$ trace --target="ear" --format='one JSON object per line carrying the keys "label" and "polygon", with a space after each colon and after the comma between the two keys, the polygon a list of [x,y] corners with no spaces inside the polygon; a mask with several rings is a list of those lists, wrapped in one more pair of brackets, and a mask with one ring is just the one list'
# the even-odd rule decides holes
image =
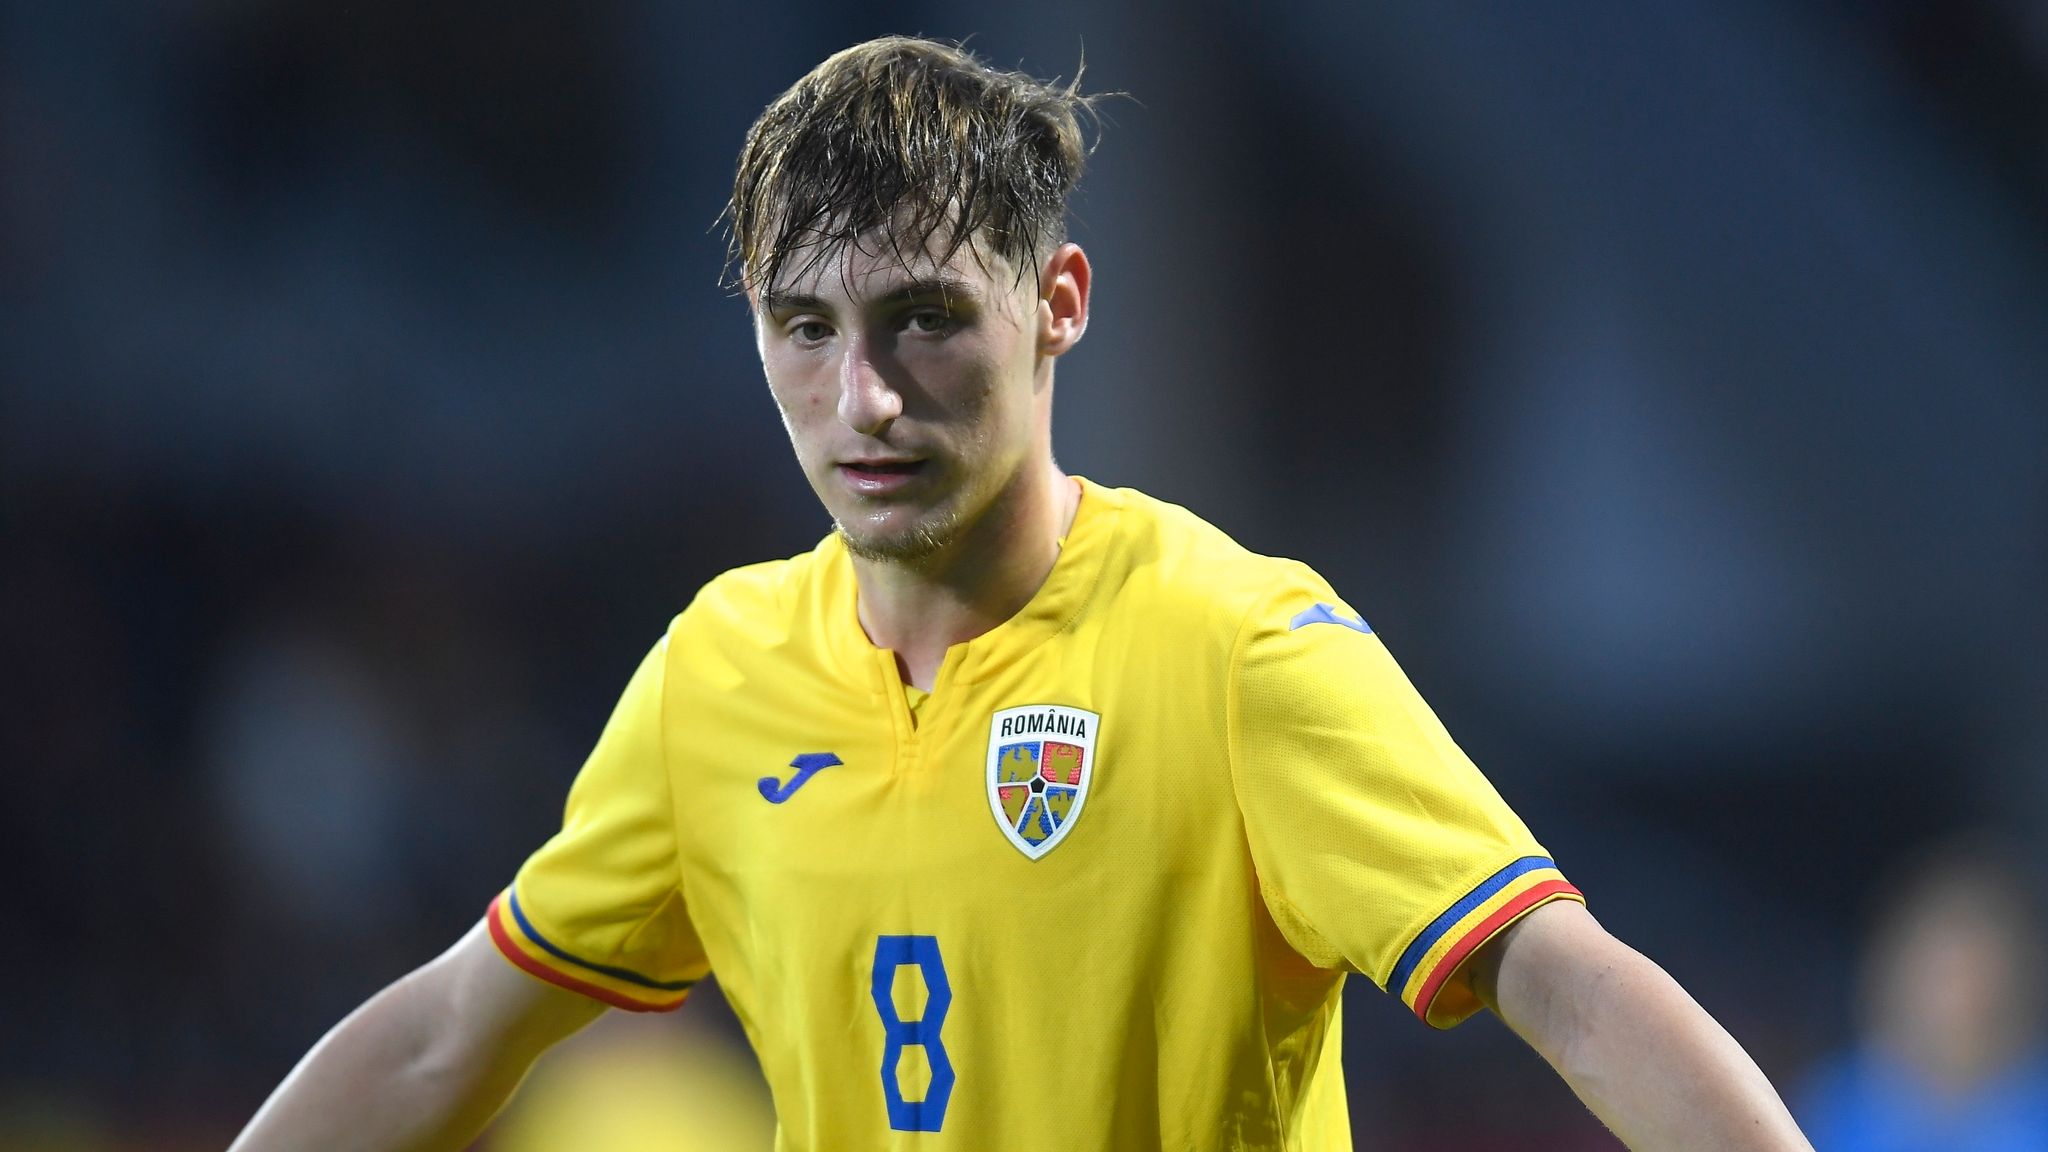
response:
{"label": "ear", "polygon": [[1041,355],[1051,357],[1062,355],[1081,339],[1087,327],[1092,273],[1088,257],[1079,245],[1069,242],[1059,246],[1041,268],[1040,285],[1038,348]]}

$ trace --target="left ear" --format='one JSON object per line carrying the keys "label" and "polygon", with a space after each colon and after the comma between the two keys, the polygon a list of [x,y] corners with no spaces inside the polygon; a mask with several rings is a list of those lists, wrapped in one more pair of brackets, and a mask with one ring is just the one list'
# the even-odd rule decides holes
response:
{"label": "left ear", "polygon": [[1092,272],[1088,257],[1079,245],[1069,242],[1060,245],[1041,268],[1038,319],[1038,348],[1041,355],[1051,357],[1062,355],[1082,338],[1087,325]]}

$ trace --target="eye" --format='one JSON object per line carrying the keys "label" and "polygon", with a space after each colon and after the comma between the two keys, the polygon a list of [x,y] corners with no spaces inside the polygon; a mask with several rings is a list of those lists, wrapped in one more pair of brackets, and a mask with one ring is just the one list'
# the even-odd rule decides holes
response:
{"label": "eye", "polygon": [[822,321],[813,319],[801,321],[790,325],[788,329],[789,335],[800,343],[813,344],[820,342],[829,337],[831,333],[830,327]]}
{"label": "eye", "polygon": [[940,309],[922,309],[909,314],[906,320],[906,325],[911,331],[928,335],[937,335],[950,331],[955,325],[954,317],[949,313]]}

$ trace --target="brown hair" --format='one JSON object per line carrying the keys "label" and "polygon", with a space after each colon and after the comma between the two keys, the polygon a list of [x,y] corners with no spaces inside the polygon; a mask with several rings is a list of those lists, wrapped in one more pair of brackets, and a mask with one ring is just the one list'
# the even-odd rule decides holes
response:
{"label": "brown hair", "polygon": [[979,263],[987,252],[1001,255],[1022,275],[1065,238],[1065,206],[1091,148],[1084,140],[1080,119],[1093,116],[1093,98],[1079,94],[1079,75],[1065,86],[993,69],[960,46],[894,35],[866,42],[832,55],[769,105],[747,133],[726,217],[730,232],[728,278],[738,288],[763,288],[777,283],[800,254],[799,277],[844,247],[877,233],[899,258],[927,250],[942,264],[967,244]]}

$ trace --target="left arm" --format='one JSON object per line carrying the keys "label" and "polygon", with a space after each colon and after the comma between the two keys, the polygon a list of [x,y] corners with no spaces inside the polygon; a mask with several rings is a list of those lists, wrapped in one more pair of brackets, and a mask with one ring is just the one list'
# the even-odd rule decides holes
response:
{"label": "left arm", "polygon": [[1606,932],[1582,905],[1557,900],[1536,909],[1475,953],[1469,965],[1473,988],[1483,1002],[1557,1070],[1583,1102],[1631,1149],[1766,1152],[1812,1152],[1775,1090],[1741,1046],[1660,967]]}

